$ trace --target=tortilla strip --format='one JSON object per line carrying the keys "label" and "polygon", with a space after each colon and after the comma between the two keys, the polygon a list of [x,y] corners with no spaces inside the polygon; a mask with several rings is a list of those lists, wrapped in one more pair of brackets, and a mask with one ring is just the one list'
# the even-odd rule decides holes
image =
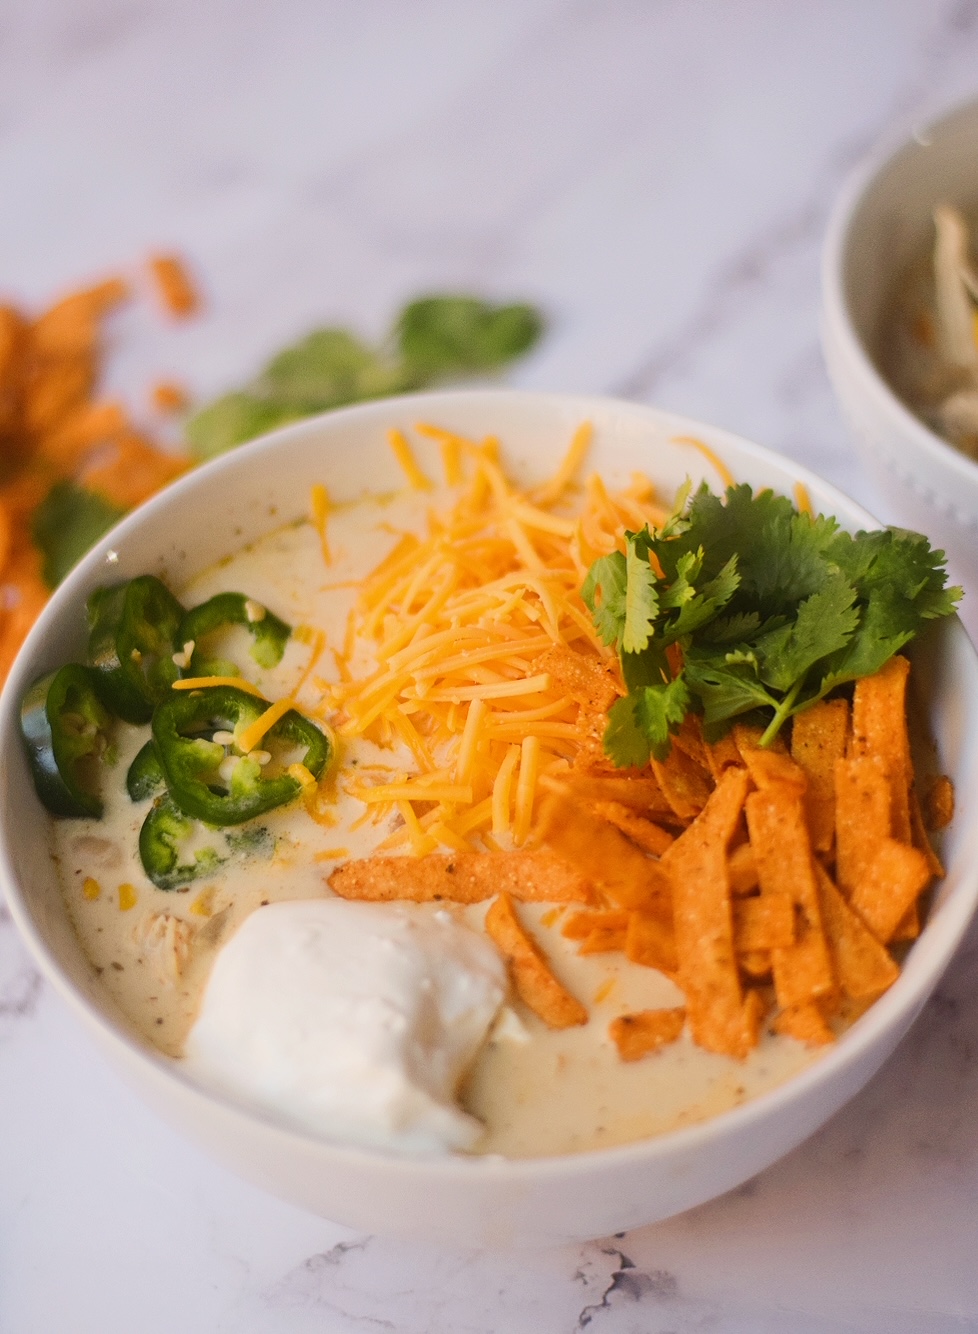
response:
{"label": "tortilla strip", "polygon": [[[932,845],[916,790],[913,786],[910,791],[910,813],[912,844],[922,852],[928,861],[932,876],[942,879],[945,873],[943,865]],[[944,828],[943,824],[935,825],[931,824],[930,828]],[[953,788],[951,797],[952,815],[953,813]]]}
{"label": "tortilla strip", "polygon": [[739,822],[750,779],[745,769],[731,768],[724,773],[702,813],[665,853],[661,863],[668,871],[672,884],[680,985],[686,994],[688,1015],[694,1041],[710,1050],[742,1058],[756,1045],[758,1015],[757,1006],[745,1002],[735,955],[729,879],[726,858],[727,847]]}
{"label": "tortilla strip", "polygon": [[648,816],[669,814],[670,819],[674,814],[656,779],[649,772],[619,771],[612,774],[580,774],[575,772],[560,780],[545,776],[541,778],[540,786],[561,793],[573,801],[583,804],[596,804],[600,802],[611,802]]}
{"label": "tortilla strip", "polygon": [[777,1000],[783,1010],[835,994],[835,980],[823,930],[814,863],[801,794],[792,788],[775,786],[752,794],[745,802],[746,817],[757,862],[762,895],[789,893],[794,903],[795,941],[789,947],[772,949],[772,965]]}
{"label": "tortilla strip", "polygon": [[609,1035],[617,1047],[621,1060],[628,1062],[635,1061],[678,1039],[685,1025],[685,1010],[679,1007],[674,1009],[648,1010],[622,1015],[612,1021],[609,1027]]}
{"label": "tortilla strip", "polygon": [[666,799],[681,822],[685,824],[694,819],[704,808],[710,795],[712,782],[709,772],[678,746],[673,745],[666,760],[651,759],[652,769]]}
{"label": "tortilla strip", "polygon": [[954,787],[949,777],[945,775],[937,775],[928,782],[923,798],[924,824],[927,831],[939,831],[947,827],[953,818],[955,805]]}
{"label": "tortilla strip", "polygon": [[772,1024],[773,1031],[813,1046],[826,1045],[835,1041],[834,1035],[817,1005],[813,1001],[786,1008],[777,1015]]}
{"label": "tortilla strip", "polygon": [[725,769],[729,767],[738,767],[742,765],[742,758],[732,733],[728,733],[717,741],[705,744],[706,758],[708,766],[715,782],[718,782]]}
{"label": "tortilla strip", "polygon": [[[741,756],[743,762],[746,762],[746,752],[760,748],[759,743],[765,729],[758,725],[742,722],[737,722],[732,727],[731,734]],[[766,749],[776,753],[787,754],[787,747],[783,738],[780,733]]]}
{"label": "tortilla strip", "polygon": [[899,968],[888,952],[843,897],[826,871],[816,862],[816,871],[826,933],[829,941],[836,973],[842,991],[852,999],[877,998],[899,977]]}
{"label": "tortilla strip", "polygon": [[541,804],[538,827],[540,841],[574,868],[611,903],[620,908],[635,909],[647,906],[657,898],[668,898],[670,885],[659,864],[648,857],[618,830],[586,808],[550,795]]}
{"label": "tortilla strip", "polygon": [[610,823],[644,851],[656,856],[661,856],[674,840],[675,836],[645,817],[638,814],[622,803],[611,801],[594,802],[594,811]]}
{"label": "tortilla strip", "polygon": [[909,790],[912,779],[912,767],[906,721],[906,703],[907,683],[910,667],[908,659],[896,654],[875,675],[857,680],[853,693],[851,754],[855,757],[877,754],[886,765],[891,789],[891,815],[893,836],[908,844],[911,840],[909,805]]}
{"label": "tortilla strip", "polygon": [[521,924],[510,896],[503,891],[494,901],[486,914],[485,928],[505,959],[515,991],[522,1001],[549,1027],[558,1029],[586,1024],[588,1017],[586,1009],[554,976],[543,953]]}
{"label": "tortilla strip", "polygon": [[632,912],[629,917],[624,947],[625,956],[632,962],[642,966],[654,968],[673,979],[677,976],[679,968],[674,929],[660,917],[642,912]]}
{"label": "tortilla strip", "polygon": [[596,657],[590,657],[561,645],[555,645],[534,661],[533,672],[547,672],[550,676],[552,686],[571,697],[579,706],[577,725],[581,740],[581,758],[604,759],[603,739],[607,723],[607,711],[622,692],[617,679],[605,664]]}
{"label": "tortilla strip", "polygon": [[849,898],[864,875],[868,864],[881,841],[891,835],[891,791],[888,773],[884,762],[878,755],[838,760],[835,767],[836,807],[836,877],[839,888]]}
{"label": "tortilla strip", "polygon": [[730,880],[731,893],[736,896],[749,895],[759,884],[757,865],[753,849],[747,841],[730,850],[728,857],[728,872]]}
{"label": "tortilla strip", "polygon": [[807,788],[807,781],[805,773],[795,761],[784,752],[756,747],[744,746],[743,759],[755,785],[759,789],[764,790],[776,784],[785,786],[800,794],[804,794]]}
{"label": "tortilla strip", "polygon": [[374,901],[409,900],[419,902],[442,900],[466,904],[481,902],[504,890],[525,901],[590,903],[594,897],[588,883],[579,872],[546,850],[531,851],[430,853],[422,857],[377,855],[344,863],[333,871],[327,884],[341,898]]}
{"label": "tortilla strip", "polygon": [[734,931],[735,943],[738,955],[760,951],[789,948],[795,941],[795,917],[793,900],[789,894],[772,892],[733,900]]}
{"label": "tortilla strip", "polygon": [[884,943],[892,939],[903,920],[929,882],[931,874],[927,859],[920,850],[893,838],[886,838],[880,842],[850,896],[850,903],[877,938]]}
{"label": "tortilla strip", "polygon": [[849,706],[845,698],[820,701],[794,717],[792,724],[791,756],[804,772],[808,782],[805,806],[813,848],[817,852],[830,854],[834,842],[835,820],[835,762],[845,757],[849,725]]}
{"label": "tortilla strip", "polygon": [[748,978],[754,981],[766,981],[770,979],[772,968],[771,955],[769,950],[739,952],[738,961],[741,972]]}

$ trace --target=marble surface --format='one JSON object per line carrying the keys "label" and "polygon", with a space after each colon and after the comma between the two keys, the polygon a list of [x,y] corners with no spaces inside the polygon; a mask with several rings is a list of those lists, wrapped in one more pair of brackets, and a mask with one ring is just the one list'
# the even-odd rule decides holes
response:
{"label": "marble surface", "polygon": [[[45,0],[0,6],[0,289],[38,304],[63,286],[172,245],[192,257],[208,294],[206,316],[174,329],[143,303],[119,321],[109,378],[139,412],[151,380],[165,370],[208,395],[250,374],[272,348],[327,319],[379,334],[401,300],[424,289],[456,287],[539,301],[552,321],[545,343],[510,379],[520,385],[627,395],[726,425],[800,459],[873,508],[874,493],[854,461],[826,379],[818,344],[818,255],[828,207],[848,168],[887,129],[978,87],[978,4],[973,0],[698,0],[415,0],[285,0],[203,4],[190,0]],[[672,1221],[609,1240],[533,1254],[454,1253],[357,1235],[291,1208],[232,1178],[160,1124],[107,1070],[61,1002],[38,975],[0,907],[0,1329],[6,1334],[404,1332],[408,1334],[699,1334],[949,1334],[978,1329],[978,934],[972,933],[930,1006],[884,1071],[812,1141],[738,1191]]]}

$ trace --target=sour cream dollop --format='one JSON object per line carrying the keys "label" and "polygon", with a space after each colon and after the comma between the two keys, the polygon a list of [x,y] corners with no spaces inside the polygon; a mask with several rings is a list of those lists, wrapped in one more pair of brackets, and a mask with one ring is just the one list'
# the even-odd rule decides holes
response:
{"label": "sour cream dollop", "polygon": [[338,1141],[408,1153],[435,1153],[470,1149],[484,1130],[480,1122],[460,1109],[455,1100],[459,1083],[481,1046],[506,994],[505,968],[490,942],[443,911],[432,913],[414,905],[361,904],[334,898],[279,902],[255,910],[218,954],[183,1055],[187,1069],[199,1082],[295,1127]]}

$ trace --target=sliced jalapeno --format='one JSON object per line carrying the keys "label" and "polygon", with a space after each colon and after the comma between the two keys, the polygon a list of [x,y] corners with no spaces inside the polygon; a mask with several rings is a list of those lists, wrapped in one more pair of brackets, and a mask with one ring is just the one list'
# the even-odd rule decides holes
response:
{"label": "sliced jalapeno", "polygon": [[131,801],[137,802],[160,795],[166,790],[166,781],[155,743],[151,737],[135,756],[127,772],[126,781],[127,790]]}
{"label": "sliced jalapeno", "polygon": [[224,660],[213,659],[207,652],[203,641],[215,632],[233,625],[243,626],[252,636],[251,656],[261,667],[270,668],[280,662],[292,631],[290,626],[261,604],[238,592],[223,592],[185,613],[177,635],[181,649],[189,643],[194,645],[189,669],[196,675],[213,674],[212,667],[219,666],[222,674],[227,674]]}
{"label": "sliced jalapeno", "polygon": [[96,692],[94,672],[80,664],[69,664],[33,683],[25,695],[21,708],[21,728],[36,789],[43,804],[57,816],[102,818],[103,805],[98,792],[99,763],[108,751],[111,718]]}
{"label": "sliced jalapeno", "polygon": [[255,755],[242,755],[232,743],[233,734],[257,720],[268,706],[266,701],[233,686],[213,686],[187,692],[175,692],[155,709],[152,722],[153,736],[170,795],[186,814],[216,827],[237,825],[297,798],[302,785],[286,771],[289,762],[300,762],[317,779],[323,773],[331,757],[331,742],[321,730],[296,710],[288,710],[265,735],[261,748],[273,756],[264,766]]}
{"label": "sliced jalapeno", "polygon": [[197,822],[182,812],[169,796],[157,798],[145,819],[139,833],[139,849],[142,865],[152,883],[162,890],[174,890],[204,875],[212,874],[226,859],[223,839],[218,836],[220,846],[198,846],[191,854],[184,854],[183,847],[191,839],[198,835],[200,827]]}
{"label": "sliced jalapeno", "polygon": [[89,599],[89,661],[98,673],[99,692],[106,706],[119,717],[130,723],[138,724],[150,721],[154,705],[163,699],[181,672],[172,658],[178,648],[177,639],[184,609],[162,582],[153,576],[145,574],[124,584],[96,590]]}

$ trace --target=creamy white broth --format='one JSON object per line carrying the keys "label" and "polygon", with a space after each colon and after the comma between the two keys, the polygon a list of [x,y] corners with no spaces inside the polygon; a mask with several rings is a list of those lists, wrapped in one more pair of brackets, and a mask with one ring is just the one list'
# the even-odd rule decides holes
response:
{"label": "creamy white broth", "polygon": [[[366,856],[398,826],[398,815],[364,819],[364,806],[343,791],[351,774],[374,770],[385,779],[414,771],[412,756],[401,744],[386,750],[362,739],[341,742],[334,770],[334,824],[316,823],[299,802],[261,818],[270,838],[268,852],[236,857],[183,892],[161,892],[148,880],[138,859],[138,832],[150,803],[132,804],[125,790],[126,769],[150,730],[119,725],[118,759],[105,790],[105,819],[55,821],[56,851],[68,909],[87,954],[121,1009],[144,1038],[170,1056],[179,1057],[217,951],[246,917],[263,903],[328,895],[327,877],[341,858]],[[591,1018],[586,1026],[553,1032],[516,1000],[504,1014],[465,1082],[461,1103],[487,1125],[478,1151],[516,1156],[574,1152],[654,1135],[709,1117],[780,1083],[815,1058],[812,1050],[789,1038],[766,1035],[743,1063],[706,1052],[686,1037],[639,1062],[623,1063],[608,1036],[609,1021],[626,1012],[682,1004],[682,995],[670,980],[617,954],[582,956],[560,933],[562,916],[547,905],[522,905],[521,912],[546,950],[557,975],[588,1008]],[[323,565],[319,533],[307,522],[286,526],[204,573],[178,593],[187,607],[225,590],[242,591],[292,624],[324,631],[327,646],[298,695],[299,704],[313,711],[323,695],[315,680],[337,680],[339,674],[329,646],[341,646],[359,583],[405,532],[419,529],[433,496],[407,493],[341,507],[329,517],[330,567]],[[310,636],[294,636],[280,665],[266,672],[246,657],[247,674],[273,700],[291,691],[310,660]],[[479,930],[486,904],[456,912]],[[366,647],[353,669],[367,671],[372,665]],[[99,884],[98,898],[86,895],[86,880]]]}

